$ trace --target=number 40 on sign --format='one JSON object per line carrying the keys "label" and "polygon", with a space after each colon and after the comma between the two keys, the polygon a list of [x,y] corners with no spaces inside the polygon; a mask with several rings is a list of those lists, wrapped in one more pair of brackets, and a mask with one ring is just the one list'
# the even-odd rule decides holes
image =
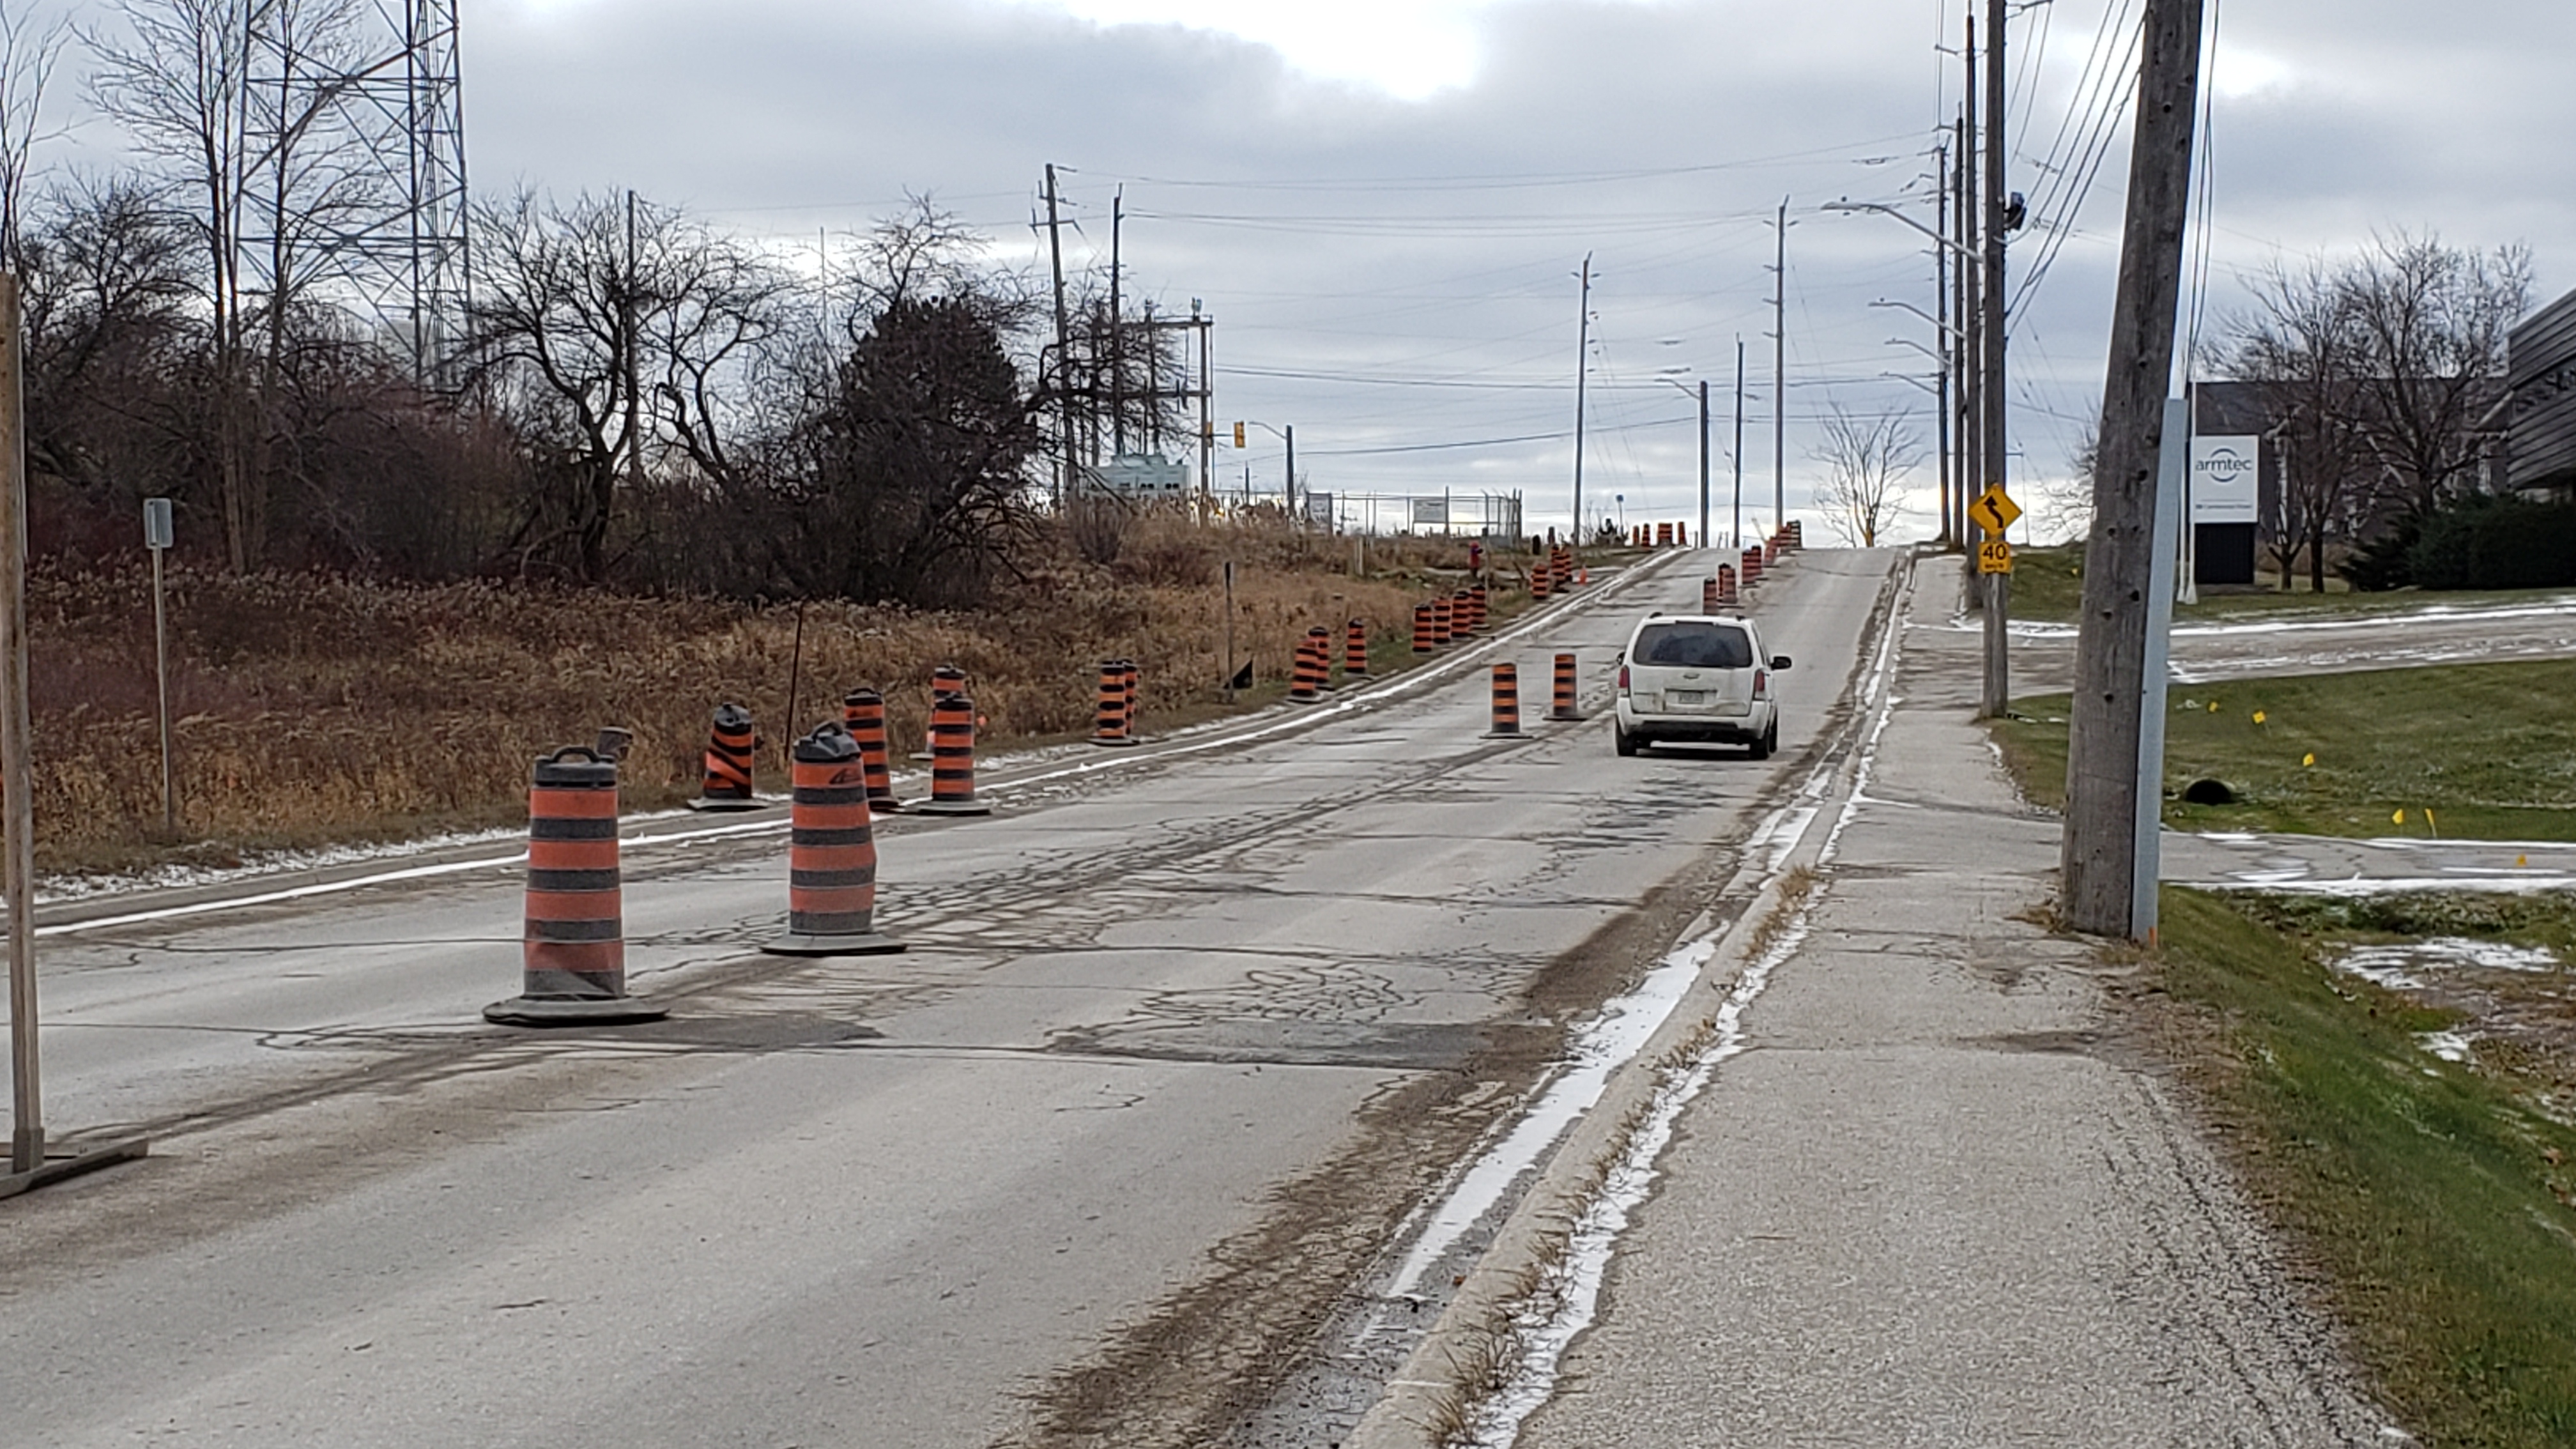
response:
{"label": "number 40 on sign", "polygon": [[1980,574],[2009,574],[2013,572],[2013,550],[2009,543],[2001,539],[1987,539],[1980,543],[1978,549],[1978,570]]}

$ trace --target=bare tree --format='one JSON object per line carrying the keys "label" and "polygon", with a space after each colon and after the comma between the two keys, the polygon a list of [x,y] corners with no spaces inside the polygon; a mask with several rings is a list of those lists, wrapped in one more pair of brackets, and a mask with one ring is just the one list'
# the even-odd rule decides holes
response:
{"label": "bare tree", "polygon": [[2528,310],[2533,268],[2528,250],[2516,244],[2485,253],[2447,247],[2432,235],[2419,238],[2401,232],[2381,239],[2340,278],[2362,355],[2358,367],[2370,452],[2382,471],[2381,512],[2420,514],[2455,496],[2473,480],[2485,448],[2478,423],[2500,397],[2510,328]]}
{"label": "bare tree", "polygon": [[69,22],[60,15],[41,21],[17,6],[0,2],[0,270],[23,273],[22,225],[30,154],[35,143],[48,134],[42,125],[43,102],[55,67],[70,36]]}
{"label": "bare tree", "polygon": [[[79,31],[93,61],[87,89],[95,108],[124,129],[163,186],[203,260],[197,288],[206,308],[205,407],[229,564],[238,571],[255,566],[265,552],[268,501],[267,453],[293,315],[304,302],[298,240],[349,198],[348,137],[316,124],[339,100],[324,89],[255,95],[250,73],[255,46],[285,44],[321,61],[346,50],[362,0],[114,0],[110,26]],[[245,252],[249,232],[264,233],[266,277],[255,285]],[[258,207],[246,204],[254,177],[262,191]],[[254,355],[254,328],[264,327],[265,339]]]}
{"label": "bare tree", "polygon": [[1890,410],[1859,417],[1832,403],[1822,424],[1821,441],[1813,457],[1828,470],[1821,498],[1828,507],[1828,522],[1845,541],[1873,548],[1901,510],[1898,498],[1899,484],[1925,459],[1924,449],[1902,411]]}
{"label": "bare tree", "polygon": [[2273,424],[2267,433],[2281,461],[2278,501],[2270,546],[2286,592],[2304,550],[2314,591],[2322,591],[2328,542],[2345,537],[2373,454],[2368,404],[2370,354],[2351,275],[2314,258],[2294,266],[2277,263],[2248,279],[2253,308],[2223,325],[2211,359],[2216,369],[2253,386]]}
{"label": "bare tree", "polygon": [[737,242],[717,235],[675,210],[586,194],[566,208],[524,190],[509,201],[480,208],[470,349],[476,386],[518,416],[532,436],[553,438],[523,522],[511,544],[524,568],[557,568],[587,582],[607,577],[621,483],[641,486],[656,471],[676,465],[720,484],[733,474],[731,435],[758,351],[782,327],[791,288],[774,267]]}

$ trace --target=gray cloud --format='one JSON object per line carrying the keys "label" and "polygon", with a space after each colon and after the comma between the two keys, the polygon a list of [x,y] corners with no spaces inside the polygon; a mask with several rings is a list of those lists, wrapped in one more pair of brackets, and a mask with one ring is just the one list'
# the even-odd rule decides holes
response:
{"label": "gray cloud", "polygon": [[[1173,25],[1098,27],[1037,6],[873,0],[594,0],[465,7],[471,164],[487,190],[521,179],[563,192],[630,185],[787,244],[861,226],[913,189],[931,189],[1023,257],[1041,163],[1060,162],[1083,231],[1076,251],[1105,250],[1111,189],[1125,185],[1130,283],[1175,308],[1201,296],[1219,319],[1220,415],[1294,423],[1314,486],[1346,490],[1527,489],[1535,517],[1563,511],[1571,455],[1564,440],[1418,454],[1348,451],[1561,432],[1572,424],[1576,266],[1589,250],[1600,273],[1589,493],[1627,495],[1629,517],[1681,517],[1694,487],[1690,402],[1656,378],[1671,367],[1718,379],[1720,449],[1738,333],[1754,361],[1747,489],[1768,501],[1770,209],[1791,196],[1789,466],[1793,508],[1806,492],[1806,422],[1831,399],[1856,407],[1923,406],[1923,394],[1879,375],[1924,364],[1886,339],[1930,332],[1873,299],[1929,301],[1931,264],[1915,234],[1883,218],[1819,215],[1822,200],[1911,197],[1958,83],[1931,43],[1956,32],[1958,0],[1529,0],[1483,12],[1476,80],[1417,102],[1312,79],[1252,42]],[[2377,230],[2435,228],[2460,243],[2533,242],[2547,284],[2571,221],[2564,57],[2576,51],[2576,9],[2558,0],[2489,0],[2442,17],[2390,0],[2223,0],[2221,74],[2213,308],[2231,306],[2233,273],[2274,253],[2350,247]],[[2061,474],[2098,393],[2127,144],[2121,132],[2050,277],[2017,323],[2017,469]],[[2060,0],[2015,25],[2030,119],[2012,185],[2033,194],[2101,18],[2135,0]],[[1276,453],[1226,449],[1219,469],[1276,486]],[[2037,234],[2016,245],[2017,270],[2040,254]]]}

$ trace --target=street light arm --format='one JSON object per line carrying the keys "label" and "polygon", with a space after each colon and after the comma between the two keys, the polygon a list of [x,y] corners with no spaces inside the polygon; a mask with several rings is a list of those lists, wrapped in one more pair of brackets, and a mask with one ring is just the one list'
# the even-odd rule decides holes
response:
{"label": "street light arm", "polygon": [[1823,204],[1820,209],[1825,211],[1850,213],[1873,212],[1890,217],[1912,228],[1941,246],[1962,257],[1973,257],[1977,254],[1961,243],[1945,236],[1891,206],[1882,203],[1853,202],[1847,199]]}
{"label": "street light arm", "polygon": [[1887,308],[1903,310],[1929,323],[1952,340],[1964,341],[1965,330],[1942,321],[1932,314],[1911,303],[1895,299],[1877,299],[1866,305],[1875,308]]}

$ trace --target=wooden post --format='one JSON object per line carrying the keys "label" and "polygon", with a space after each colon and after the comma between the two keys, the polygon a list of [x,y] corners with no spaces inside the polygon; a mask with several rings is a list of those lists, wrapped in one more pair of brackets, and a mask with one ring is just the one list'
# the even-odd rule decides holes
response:
{"label": "wooden post", "polygon": [[2172,363],[2194,138],[2204,0],[2148,0],[2125,229],[2094,483],[2094,525],[2087,552],[2070,732],[2066,819],[2061,856],[2065,922],[2076,930],[2107,936],[2128,935],[2133,923],[2138,812],[2160,809],[2160,801],[2140,799],[2140,710],[2152,588],[2155,489]]}
{"label": "wooden post", "polygon": [[32,919],[32,784],[25,582],[27,549],[20,285],[15,273],[0,273],[0,897],[7,911],[13,1081],[12,1173],[33,1174],[45,1161],[38,1046],[38,1007]]}

